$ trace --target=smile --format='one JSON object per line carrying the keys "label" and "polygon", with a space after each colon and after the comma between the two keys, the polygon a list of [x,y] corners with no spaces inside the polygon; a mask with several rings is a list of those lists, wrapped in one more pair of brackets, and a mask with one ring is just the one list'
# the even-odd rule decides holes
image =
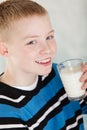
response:
{"label": "smile", "polygon": [[51,58],[47,58],[42,60],[37,60],[36,63],[42,64],[46,64],[51,62]]}

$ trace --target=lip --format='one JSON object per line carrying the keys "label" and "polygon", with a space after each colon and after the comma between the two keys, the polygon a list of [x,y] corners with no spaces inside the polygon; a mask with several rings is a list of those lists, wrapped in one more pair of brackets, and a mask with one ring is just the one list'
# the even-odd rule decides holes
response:
{"label": "lip", "polygon": [[44,58],[46,59],[36,60],[35,62],[41,65],[47,65],[51,63],[51,58]]}

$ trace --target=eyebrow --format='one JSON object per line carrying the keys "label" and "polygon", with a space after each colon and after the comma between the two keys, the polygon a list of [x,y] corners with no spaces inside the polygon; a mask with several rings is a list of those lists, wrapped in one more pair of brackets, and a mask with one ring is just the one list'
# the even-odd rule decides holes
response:
{"label": "eyebrow", "polygon": [[[39,35],[29,35],[27,36],[26,36],[22,39],[33,38],[39,37]],[[51,30],[51,31],[46,34],[54,33],[54,30]]]}

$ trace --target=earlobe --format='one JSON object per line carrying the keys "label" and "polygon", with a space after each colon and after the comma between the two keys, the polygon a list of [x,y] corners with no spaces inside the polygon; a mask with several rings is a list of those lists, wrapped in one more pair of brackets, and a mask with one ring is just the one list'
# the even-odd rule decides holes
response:
{"label": "earlobe", "polygon": [[7,56],[8,52],[8,50],[4,43],[0,42],[0,55],[5,56]]}

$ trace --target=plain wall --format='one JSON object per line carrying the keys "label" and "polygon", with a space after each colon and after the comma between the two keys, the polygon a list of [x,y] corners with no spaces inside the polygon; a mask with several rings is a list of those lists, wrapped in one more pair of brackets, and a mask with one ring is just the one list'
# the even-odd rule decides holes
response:
{"label": "plain wall", "polygon": [[[81,58],[85,60],[87,60],[87,0],[34,0],[44,6],[48,11],[50,16],[53,27],[55,31],[55,35],[57,46],[58,51],[57,52],[56,56],[54,60],[55,62],[59,62],[63,60],[75,58]],[[0,57],[0,73],[4,71],[5,67],[5,59],[2,58],[4,57]],[[85,115],[84,118],[85,126],[85,130],[87,130],[87,124],[86,126],[87,119],[87,115]],[[5,0],[0,0],[0,2],[4,1]]]}
{"label": "plain wall", "polygon": [[40,3],[42,5],[46,7],[50,15],[53,26],[55,30],[56,36],[56,40],[58,48],[57,54],[55,60],[58,61],[65,60],[69,58],[82,58],[86,60],[87,58],[87,0],[45,0],[34,0]]}
{"label": "plain wall", "polygon": [[[42,5],[48,10],[51,20],[53,27],[55,31],[55,35],[57,46],[57,53],[54,60],[55,62],[59,62],[65,60],[75,58],[82,58],[86,60],[87,60],[87,0],[34,0],[37,2]],[[4,66],[3,64],[5,63],[2,57],[0,59],[0,70],[1,72],[4,68]],[[4,1],[5,0],[0,0],[0,2]]]}

